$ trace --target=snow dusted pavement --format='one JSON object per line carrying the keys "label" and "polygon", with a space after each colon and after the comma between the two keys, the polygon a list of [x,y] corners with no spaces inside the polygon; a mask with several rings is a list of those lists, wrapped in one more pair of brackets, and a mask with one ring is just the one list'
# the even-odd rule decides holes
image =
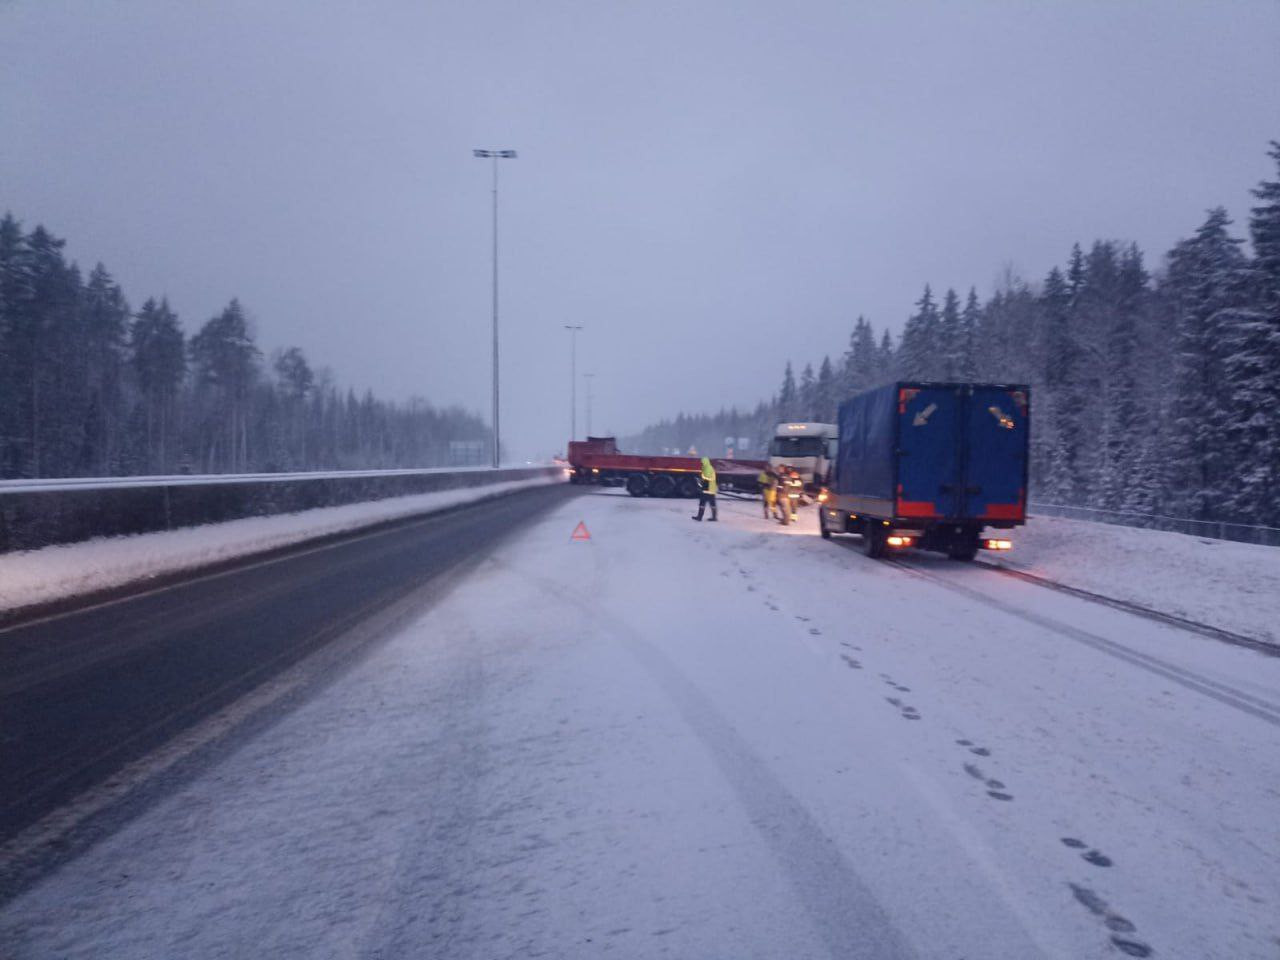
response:
{"label": "snow dusted pavement", "polygon": [[[809,512],[787,530],[760,519],[758,502],[722,500],[720,524],[691,523],[688,502],[637,500],[603,491],[574,498],[504,547],[411,627],[372,650],[330,686],[0,910],[0,955],[25,958],[408,957],[948,958],[1275,957],[1280,954],[1280,660],[983,570],[924,555],[893,564],[862,558],[855,540],[820,541]],[[569,539],[581,519],[592,539]]]}

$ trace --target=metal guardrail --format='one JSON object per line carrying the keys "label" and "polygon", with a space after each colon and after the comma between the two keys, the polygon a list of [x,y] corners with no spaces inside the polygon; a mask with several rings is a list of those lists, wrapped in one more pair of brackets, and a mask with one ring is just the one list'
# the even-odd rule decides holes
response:
{"label": "metal guardrail", "polygon": [[1218,521],[1207,521],[1153,514],[1127,512],[1060,504],[1046,504],[1032,501],[1028,505],[1030,514],[1085,520],[1173,532],[1222,540],[1280,547],[1280,528]]}
{"label": "metal guardrail", "polygon": [[0,482],[0,553],[107,536],[129,535],[262,516],[546,476],[562,476],[562,467],[539,466],[518,468],[477,468],[365,471],[338,471],[302,474],[221,475],[158,477],[88,478]]}
{"label": "metal guardrail", "polygon": [[489,467],[441,467],[437,468],[412,468],[381,470],[351,470],[238,474],[192,474],[146,475],[114,477],[80,477],[0,480],[0,494],[76,490],[108,490],[141,487],[170,487],[213,484],[268,483],[377,477],[396,477],[451,473],[483,472],[493,469]]}

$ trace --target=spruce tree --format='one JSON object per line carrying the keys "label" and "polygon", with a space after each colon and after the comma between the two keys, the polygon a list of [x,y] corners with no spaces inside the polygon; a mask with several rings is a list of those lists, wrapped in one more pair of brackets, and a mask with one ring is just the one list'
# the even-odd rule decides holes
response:
{"label": "spruce tree", "polygon": [[806,421],[814,421],[817,399],[815,374],[811,363],[806,363],[802,372],[799,389],[799,406],[802,419]]}
{"label": "spruce tree", "polygon": [[157,303],[153,298],[147,300],[133,321],[130,330],[130,364],[140,397],[141,417],[145,432],[141,459],[147,472],[170,472],[175,466],[178,393],[186,371],[185,339],[177,318],[165,299]]}
{"label": "spruce tree", "polygon": [[198,384],[205,388],[208,405],[205,410],[204,442],[206,461],[210,469],[221,468],[228,471],[246,470],[248,462],[248,404],[257,373],[256,364],[259,353],[253,341],[243,309],[238,300],[233,299],[222,313],[208,321],[191,340],[190,347]]}
{"label": "spruce tree", "polygon": [[949,288],[945,295],[938,323],[937,338],[934,348],[936,355],[934,362],[937,375],[948,382],[960,379],[960,369],[961,317],[958,297],[953,289]]}
{"label": "spruce tree", "polygon": [[798,396],[796,384],[791,363],[788,359],[785,369],[783,382],[778,395],[777,406],[777,420],[782,421],[794,420],[797,412]]}
{"label": "spruce tree", "polygon": [[1227,311],[1222,320],[1228,353],[1224,365],[1232,390],[1228,413],[1230,454],[1238,476],[1228,499],[1233,514],[1250,522],[1280,527],[1280,142],[1272,142],[1269,154],[1277,164],[1277,180],[1263,181],[1252,193],[1260,202],[1251,209],[1250,234],[1255,257],[1248,271],[1251,306]]}
{"label": "spruce tree", "polygon": [[83,366],[86,376],[87,405],[85,431],[85,449],[80,458],[80,466],[98,476],[109,476],[120,472],[123,444],[123,414],[122,377],[126,332],[130,311],[122,291],[102,264],[98,263],[91,273],[84,292],[82,334]]}
{"label": "spruce tree", "polygon": [[1240,248],[1242,241],[1229,235],[1230,221],[1224,207],[1211,210],[1193,238],[1179,242],[1170,252],[1162,293],[1172,307],[1176,338],[1171,444],[1175,468],[1172,480],[1175,508],[1184,515],[1205,520],[1218,517],[1230,496],[1226,430],[1231,391],[1225,377],[1223,326],[1224,311],[1247,304],[1240,282],[1247,262]]}
{"label": "spruce tree", "polygon": [[817,377],[816,387],[817,405],[816,413],[820,422],[833,422],[837,406],[844,398],[840,393],[838,381],[829,355],[824,355]]}
{"label": "spruce tree", "polygon": [[955,347],[956,357],[956,376],[963,381],[974,381],[978,378],[977,331],[981,314],[981,309],[975,288],[970,287],[965,306],[960,315]]}
{"label": "spruce tree", "polygon": [[900,373],[904,379],[913,380],[929,379],[934,377],[938,358],[939,320],[937,307],[933,299],[930,287],[926,284],[923,294],[916,304],[916,312],[909,317],[903,331],[898,357]]}
{"label": "spruce tree", "polygon": [[897,379],[901,376],[898,360],[898,350],[895,346],[891,332],[887,328],[883,333],[876,354],[876,362],[879,373],[876,379],[878,383],[890,382]]}

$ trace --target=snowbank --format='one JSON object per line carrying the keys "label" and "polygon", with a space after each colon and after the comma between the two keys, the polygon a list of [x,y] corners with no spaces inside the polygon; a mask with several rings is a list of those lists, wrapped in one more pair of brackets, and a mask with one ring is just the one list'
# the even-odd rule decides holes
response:
{"label": "snowbank", "polygon": [[0,612],[117,587],[165,573],[188,570],[394,519],[429,513],[522,489],[562,481],[559,477],[546,476],[264,517],[255,517],[170,531],[98,539],[0,555]]}
{"label": "snowbank", "polygon": [[1008,555],[984,554],[984,559],[1102,595],[1139,604],[1269,642],[1280,643],[1280,549],[1166,532],[1054,517],[1032,517],[1026,527],[1013,531],[1014,549]]}

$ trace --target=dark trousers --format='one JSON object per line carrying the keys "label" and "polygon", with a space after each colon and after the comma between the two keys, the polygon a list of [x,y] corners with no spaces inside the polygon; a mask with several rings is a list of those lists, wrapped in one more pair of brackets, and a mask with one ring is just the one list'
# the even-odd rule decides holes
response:
{"label": "dark trousers", "polygon": [[699,501],[698,510],[696,516],[699,520],[703,518],[705,508],[710,505],[712,520],[718,520],[717,514],[716,495],[705,492],[699,494]]}

